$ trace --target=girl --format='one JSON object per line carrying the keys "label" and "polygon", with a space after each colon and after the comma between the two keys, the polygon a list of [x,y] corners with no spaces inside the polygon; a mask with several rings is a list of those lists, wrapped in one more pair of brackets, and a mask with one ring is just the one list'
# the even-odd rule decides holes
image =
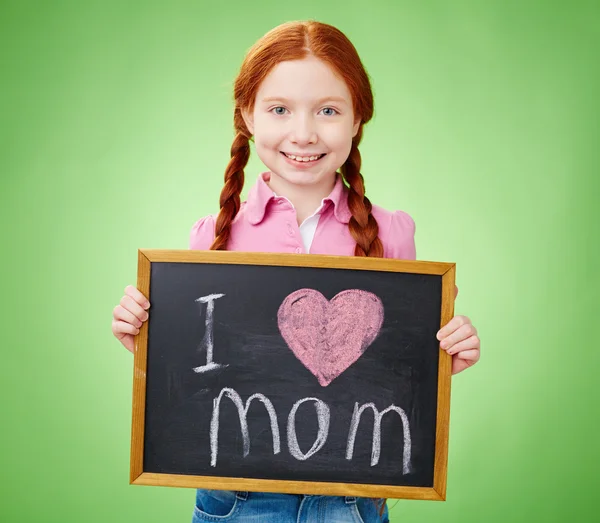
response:
{"label": "girl", "polygon": [[[342,32],[327,24],[310,21],[283,24],[270,31],[249,50],[234,85],[234,138],[218,215],[202,218],[191,228],[190,249],[222,249],[248,251],[327,254],[416,259],[414,239],[415,224],[409,215],[401,211],[390,212],[371,204],[365,193],[359,148],[363,127],[373,115],[373,97],[368,76],[354,47]],[[347,497],[212,491],[198,489],[193,522],[210,521],[301,522],[388,521],[386,501]],[[441,348],[453,355],[452,372],[456,374],[478,361],[480,345],[476,330],[466,316],[456,316],[437,333]],[[136,288],[128,286],[120,303],[113,311],[112,332],[128,350],[133,351],[134,337],[148,317],[149,302]],[[258,177],[245,202],[239,202],[252,139],[261,160],[269,170]]]}

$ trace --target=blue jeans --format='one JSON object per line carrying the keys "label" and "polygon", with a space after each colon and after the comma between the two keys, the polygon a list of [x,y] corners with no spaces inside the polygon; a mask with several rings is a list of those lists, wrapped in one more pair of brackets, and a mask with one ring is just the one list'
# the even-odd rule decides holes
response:
{"label": "blue jeans", "polygon": [[380,507],[371,498],[358,498],[345,496],[297,495],[270,493],[238,492],[197,489],[192,523],[212,522],[291,523],[389,523],[387,507],[386,506],[382,516],[378,515]]}

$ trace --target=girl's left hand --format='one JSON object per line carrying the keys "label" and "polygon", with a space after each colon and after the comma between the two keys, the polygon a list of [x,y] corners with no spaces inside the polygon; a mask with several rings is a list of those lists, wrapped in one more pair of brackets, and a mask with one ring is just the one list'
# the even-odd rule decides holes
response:
{"label": "girl's left hand", "polygon": [[[475,364],[480,358],[480,340],[477,334],[477,330],[472,324],[469,318],[461,315],[456,315],[448,323],[439,330],[436,336],[440,343],[440,347],[448,353],[452,355],[452,375],[456,374]],[[455,299],[458,293],[458,288],[455,286]]]}

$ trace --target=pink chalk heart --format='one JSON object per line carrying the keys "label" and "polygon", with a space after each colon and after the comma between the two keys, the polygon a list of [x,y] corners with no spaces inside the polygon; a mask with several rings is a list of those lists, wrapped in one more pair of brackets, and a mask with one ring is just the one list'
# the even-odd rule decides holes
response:
{"label": "pink chalk heart", "polygon": [[311,289],[300,289],[287,296],[278,310],[278,327],[284,339],[297,358],[318,380],[321,386],[327,386],[359,358],[376,338],[382,326],[384,315],[382,301],[374,294],[366,291],[355,289],[346,290],[339,293],[329,301],[318,291]]}

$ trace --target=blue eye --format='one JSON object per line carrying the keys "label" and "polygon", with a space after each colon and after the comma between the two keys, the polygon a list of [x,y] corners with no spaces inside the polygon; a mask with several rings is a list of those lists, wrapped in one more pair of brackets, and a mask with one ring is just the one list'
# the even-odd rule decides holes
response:
{"label": "blue eye", "polygon": [[280,106],[276,107],[271,110],[274,111],[276,115],[281,115],[285,114],[286,109],[284,107]]}
{"label": "blue eye", "polygon": [[[338,114],[336,110],[330,107],[327,107],[322,110],[326,116],[333,116],[334,114]],[[324,112],[326,111],[330,111],[328,113]]]}

